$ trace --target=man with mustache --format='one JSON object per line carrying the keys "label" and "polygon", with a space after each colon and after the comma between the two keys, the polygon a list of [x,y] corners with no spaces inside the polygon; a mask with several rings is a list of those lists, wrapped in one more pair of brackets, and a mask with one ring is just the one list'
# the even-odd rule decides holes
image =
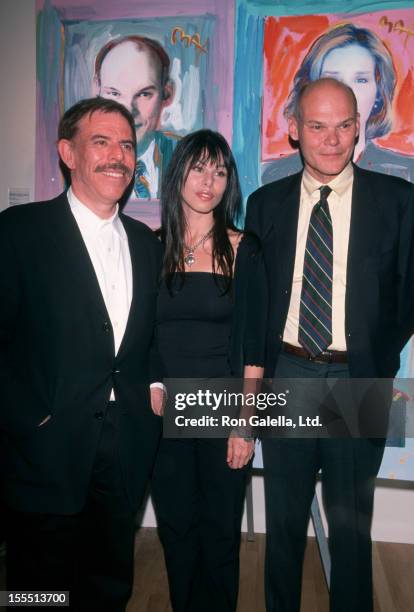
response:
{"label": "man with mustache", "polygon": [[7,586],[10,591],[70,591],[71,610],[125,611],[132,587],[135,517],[144,495],[160,434],[160,422],[151,409],[162,401],[162,390],[149,384],[157,379],[152,344],[156,291],[161,256],[158,241],[146,226],[121,214],[118,203],[134,177],[136,139],[133,119],[129,112],[115,101],[97,98],[80,101],[66,112],[59,123],[58,153],[71,178],[70,189],[53,200],[9,209],[0,215],[0,379],[2,390],[0,429],[1,493],[7,507]]}

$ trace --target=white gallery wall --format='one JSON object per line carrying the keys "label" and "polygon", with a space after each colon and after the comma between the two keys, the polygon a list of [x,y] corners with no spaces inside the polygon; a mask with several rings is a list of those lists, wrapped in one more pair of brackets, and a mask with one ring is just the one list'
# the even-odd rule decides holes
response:
{"label": "white gallery wall", "polygon": [[34,168],[36,79],[35,62],[35,0],[1,0],[0,5],[0,146],[0,210],[8,206],[8,187],[26,187],[30,189],[31,197],[34,197]]}
{"label": "white gallery wall", "polygon": [[[35,0],[0,0],[0,7],[0,167],[0,210],[8,206],[8,187],[29,187],[32,198],[34,193],[35,101],[36,68],[35,63]],[[414,488],[401,488],[393,481],[392,486],[378,486],[376,496],[373,530],[374,539],[388,541],[414,543]],[[255,476],[253,482],[255,529],[259,532],[265,532],[263,482],[262,476]],[[155,526],[155,520],[151,504],[149,504],[144,516],[144,526]]]}

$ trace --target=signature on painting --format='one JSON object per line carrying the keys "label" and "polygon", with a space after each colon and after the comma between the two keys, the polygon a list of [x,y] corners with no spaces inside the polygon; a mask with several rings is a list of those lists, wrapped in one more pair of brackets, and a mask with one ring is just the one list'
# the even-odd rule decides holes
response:
{"label": "signature on painting", "polygon": [[177,34],[181,35],[180,36],[179,40],[185,44],[187,48],[188,47],[193,44],[200,52],[207,53],[207,40],[203,47],[199,33],[192,35],[186,34],[184,30],[180,27],[175,27],[172,31],[171,38],[171,42],[176,45],[177,38]]}

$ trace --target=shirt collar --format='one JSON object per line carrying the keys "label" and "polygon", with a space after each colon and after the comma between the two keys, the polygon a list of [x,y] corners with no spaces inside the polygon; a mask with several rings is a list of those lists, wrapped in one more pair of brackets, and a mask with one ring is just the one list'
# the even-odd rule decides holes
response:
{"label": "shirt collar", "polygon": [[143,161],[147,168],[154,164],[155,139],[153,139],[150,143],[146,150],[141,154],[137,156],[137,159],[139,159]]}
{"label": "shirt collar", "polygon": [[114,214],[109,218],[103,219],[98,216],[75,195],[71,187],[68,188],[67,195],[69,204],[72,214],[73,214],[82,233],[95,234],[101,229],[107,225],[111,225],[113,229],[122,239],[126,240],[127,238],[124,227],[119,217],[119,205],[117,204]]}
{"label": "shirt collar", "polygon": [[[353,178],[353,167],[351,162],[349,162],[342,172],[327,184],[339,197],[343,196],[344,194],[352,184]],[[306,194],[310,197],[316,191],[321,187],[321,183],[311,176],[309,172],[305,169],[303,173],[302,184]]]}

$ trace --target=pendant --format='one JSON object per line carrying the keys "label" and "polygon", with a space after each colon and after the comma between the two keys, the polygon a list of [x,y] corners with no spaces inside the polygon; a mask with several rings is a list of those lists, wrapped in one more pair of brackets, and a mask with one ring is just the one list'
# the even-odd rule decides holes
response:
{"label": "pendant", "polygon": [[189,251],[188,255],[185,256],[184,259],[185,264],[190,267],[194,264],[195,260],[194,253],[191,251]]}

